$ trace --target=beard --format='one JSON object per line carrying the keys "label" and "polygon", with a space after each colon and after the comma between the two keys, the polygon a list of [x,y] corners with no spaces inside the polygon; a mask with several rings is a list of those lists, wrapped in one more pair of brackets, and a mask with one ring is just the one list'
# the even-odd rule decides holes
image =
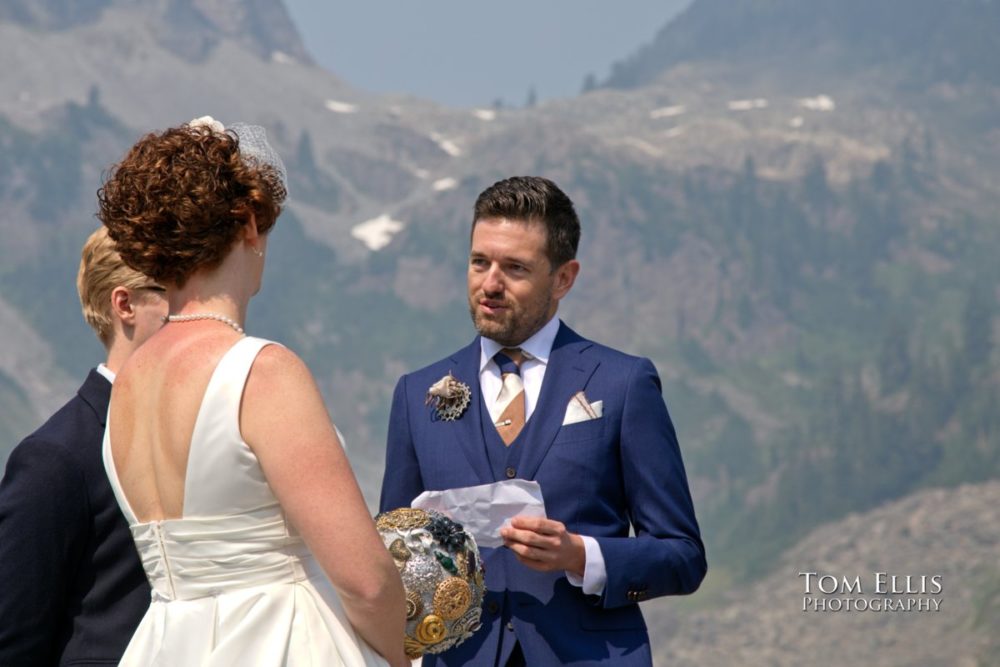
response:
{"label": "beard", "polygon": [[545,293],[538,300],[525,305],[522,309],[508,301],[504,311],[497,315],[488,315],[479,310],[478,302],[482,295],[475,295],[469,299],[470,315],[475,328],[480,335],[495,341],[505,347],[517,347],[541,329],[549,319],[549,314],[552,301],[551,293]]}

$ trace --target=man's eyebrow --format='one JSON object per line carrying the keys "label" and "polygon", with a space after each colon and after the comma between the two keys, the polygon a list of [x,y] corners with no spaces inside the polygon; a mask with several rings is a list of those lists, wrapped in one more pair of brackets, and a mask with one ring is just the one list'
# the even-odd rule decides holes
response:
{"label": "man's eyebrow", "polygon": [[[510,264],[514,263],[529,267],[533,267],[537,264],[533,259],[511,255],[502,255],[496,259],[501,263]],[[475,258],[485,258],[488,256],[483,252],[474,250],[470,250],[470,259]]]}

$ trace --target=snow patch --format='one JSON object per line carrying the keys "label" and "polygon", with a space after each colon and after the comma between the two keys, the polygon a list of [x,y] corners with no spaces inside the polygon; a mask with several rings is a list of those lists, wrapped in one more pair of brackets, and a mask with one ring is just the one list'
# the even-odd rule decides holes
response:
{"label": "snow patch", "polygon": [[676,105],[672,106],[662,107],[650,111],[650,118],[655,119],[671,117],[677,116],[685,113],[686,109],[684,105]]}
{"label": "snow patch", "polygon": [[406,226],[403,222],[393,219],[387,214],[383,214],[377,217],[361,223],[351,229],[351,236],[363,243],[372,251],[377,251],[388,245],[395,234],[401,231]]}
{"label": "snow patch", "polygon": [[430,174],[429,170],[422,168],[415,168],[414,173],[419,179],[424,179],[429,178]]}
{"label": "snow patch", "polygon": [[663,151],[647,141],[634,137],[625,137],[623,141],[627,144],[653,157],[662,157]]}
{"label": "snow patch", "polygon": [[797,129],[802,127],[804,124],[804,119],[800,116],[796,116],[789,121],[789,125],[793,128]]}
{"label": "snow patch", "polygon": [[433,190],[440,192],[453,189],[458,186],[458,181],[452,177],[445,177],[435,181],[432,185]]}
{"label": "snow patch", "polygon": [[826,112],[833,111],[836,107],[834,100],[828,96],[822,94],[814,97],[802,98],[798,100],[800,106],[809,110]]}
{"label": "snow patch", "polygon": [[476,109],[471,113],[477,118],[483,121],[491,121],[495,120],[497,116],[497,112],[495,110],[485,109]]}
{"label": "snow patch", "polygon": [[444,152],[453,157],[457,157],[461,155],[462,151],[455,142],[437,133],[431,133],[431,137]]}
{"label": "snow patch", "polygon": [[271,53],[271,61],[280,64],[294,64],[296,61],[292,56],[279,50],[276,50]]}
{"label": "snow patch", "polygon": [[766,108],[768,105],[768,100],[761,98],[754,98],[756,99],[735,100],[728,102],[728,109],[734,111],[746,111],[756,109]]}
{"label": "snow patch", "polygon": [[674,138],[682,135],[687,129],[683,126],[678,126],[669,129],[663,132],[662,136],[666,138]]}
{"label": "snow patch", "polygon": [[336,113],[353,113],[357,112],[358,108],[356,105],[350,103],[334,100],[326,100],[324,104],[325,108]]}

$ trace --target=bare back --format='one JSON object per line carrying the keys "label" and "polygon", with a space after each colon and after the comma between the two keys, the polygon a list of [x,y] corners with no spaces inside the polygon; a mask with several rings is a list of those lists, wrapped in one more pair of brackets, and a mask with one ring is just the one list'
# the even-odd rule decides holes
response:
{"label": "bare back", "polygon": [[165,328],[151,338],[129,358],[114,382],[108,426],[114,464],[122,490],[138,520],[146,522],[183,517],[185,483],[192,437],[207,386],[220,360],[241,339],[235,332],[209,325]]}

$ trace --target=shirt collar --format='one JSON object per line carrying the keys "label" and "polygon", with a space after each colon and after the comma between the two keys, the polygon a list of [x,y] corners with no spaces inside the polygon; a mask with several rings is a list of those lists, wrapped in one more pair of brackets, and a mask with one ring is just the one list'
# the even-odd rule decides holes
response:
{"label": "shirt collar", "polygon": [[113,383],[117,375],[107,367],[104,363],[100,363],[96,369],[99,374],[106,378],[109,382]]}
{"label": "shirt collar", "polygon": [[[546,365],[560,325],[560,319],[554,316],[538,331],[518,346],[531,358]],[[480,373],[492,359],[495,354],[505,347],[492,339],[481,337],[481,357],[479,369]]]}

